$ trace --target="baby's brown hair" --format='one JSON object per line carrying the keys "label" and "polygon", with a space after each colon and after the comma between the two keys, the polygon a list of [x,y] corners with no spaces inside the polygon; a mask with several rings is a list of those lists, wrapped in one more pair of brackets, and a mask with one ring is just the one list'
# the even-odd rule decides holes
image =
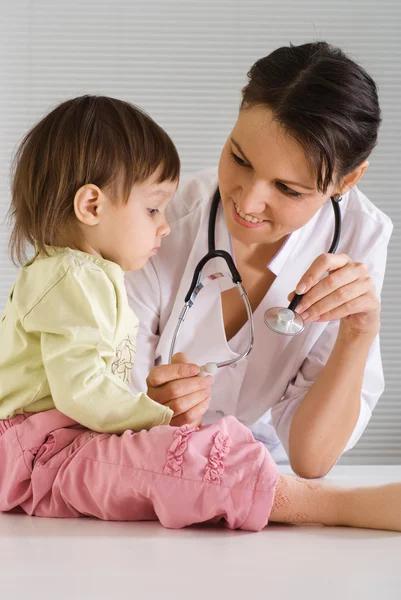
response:
{"label": "baby's brown hair", "polygon": [[158,170],[158,182],[179,180],[180,160],[174,144],[166,132],[141,109],[127,102],[108,97],[86,95],[61,103],[31,129],[23,139],[15,157],[10,214],[13,221],[13,227],[10,242],[10,250],[13,260],[20,263],[24,262],[27,243],[34,245],[37,251],[46,254],[46,246],[57,245],[57,240],[63,228],[72,222],[74,215],[74,197],[80,187],[89,183],[95,184],[101,189],[107,189],[112,196],[122,198],[126,203],[133,184],[144,182]]}

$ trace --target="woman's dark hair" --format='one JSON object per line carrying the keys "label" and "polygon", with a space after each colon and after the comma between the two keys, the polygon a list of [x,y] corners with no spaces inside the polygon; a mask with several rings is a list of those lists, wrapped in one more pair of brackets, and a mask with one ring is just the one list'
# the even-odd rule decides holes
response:
{"label": "woman's dark hair", "polygon": [[322,41],[295,46],[282,47],[256,62],[248,73],[249,82],[243,89],[241,110],[258,105],[264,105],[272,110],[276,121],[302,146],[316,173],[317,187],[324,194],[329,185],[352,171],[368,157],[376,144],[381,117],[376,84],[363,68],[346,56],[341,50]]}
{"label": "woman's dark hair", "polygon": [[74,218],[74,196],[81,186],[91,183],[110,192],[112,197],[126,202],[134,184],[143,182],[157,172],[159,182],[178,180],[180,172],[180,160],[174,144],[166,132],[141,109],[127,102],[108,97],[86,95],[62,103],[49,113],[26,134],[15,156],[10,213],[13,220],[13,227],[10,243],[11,254],[15,262],[24,262],[26,242],[34,245],[39,253],[46,253],[46,245],[56,245],[60,231]]}

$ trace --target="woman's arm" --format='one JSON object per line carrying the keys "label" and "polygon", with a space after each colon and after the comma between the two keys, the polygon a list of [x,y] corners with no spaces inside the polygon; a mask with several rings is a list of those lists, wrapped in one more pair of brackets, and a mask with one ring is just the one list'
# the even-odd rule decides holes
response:
{"label": "woman's arm", "polygon": [[361,409],[361,396],[364,373],[370,347],[376,334],[374,331],[357,335],[340,328],[334,348],[326,365],[300,404],[293,417],[290,430],[289,445],[289,457],[292,468],[298,475],[308,478],[317,478],[326,475],[337,461],[344,450],[358,420]]}
{"label": "woman's arm", "polygon": [[291,465],[295,472],[308,478],[324,476],[338,460],[344,450],[354,445],[366,426],[372,411],[383,389],[383,381],[378,334],[380,327],[380,294],[384,276],[388,243],[392,228],[376,230],[376,238],[363,258],[365,263],[354,262],[346,255],[323,255],[316,260],[301,280],[298,288],[306,285],[305,294],[297,309],[307,321],[330,322],[306,360],[295,382],[291,384],[284,400],[273,408],[273,420],[287,450]]}

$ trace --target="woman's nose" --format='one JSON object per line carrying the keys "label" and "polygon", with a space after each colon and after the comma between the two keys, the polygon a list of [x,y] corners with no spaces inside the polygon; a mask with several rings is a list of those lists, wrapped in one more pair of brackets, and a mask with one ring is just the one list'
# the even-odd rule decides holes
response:
{"label": "woman's nose", "polygon": [[271,191],[265,186],[254,186],[244,190],[239,201],[239,205],[242,211],[248,214],[260,214],[264,212],[269,205],[271,198]]}

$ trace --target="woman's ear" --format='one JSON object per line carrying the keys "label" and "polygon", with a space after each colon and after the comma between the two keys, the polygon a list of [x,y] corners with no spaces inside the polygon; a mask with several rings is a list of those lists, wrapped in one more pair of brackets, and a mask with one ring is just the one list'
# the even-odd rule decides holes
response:
{"label": "woman's ear", "polygon": [[362,177],[367,168],[368,168],[369,164],[368,160],[363,161],[356,169],[344,177],[343,182],[342,180],[340,195],[343,195],[356,185]]}
{"label": "woman's ear", "polygon": [[102,194],[100,188],[93,184],[86,184],[77,190],[74,199],[74,211],[77,218],[80,222],[86,225],[91,226],[97,225],[99,222],[99,211],[101,210]]}

